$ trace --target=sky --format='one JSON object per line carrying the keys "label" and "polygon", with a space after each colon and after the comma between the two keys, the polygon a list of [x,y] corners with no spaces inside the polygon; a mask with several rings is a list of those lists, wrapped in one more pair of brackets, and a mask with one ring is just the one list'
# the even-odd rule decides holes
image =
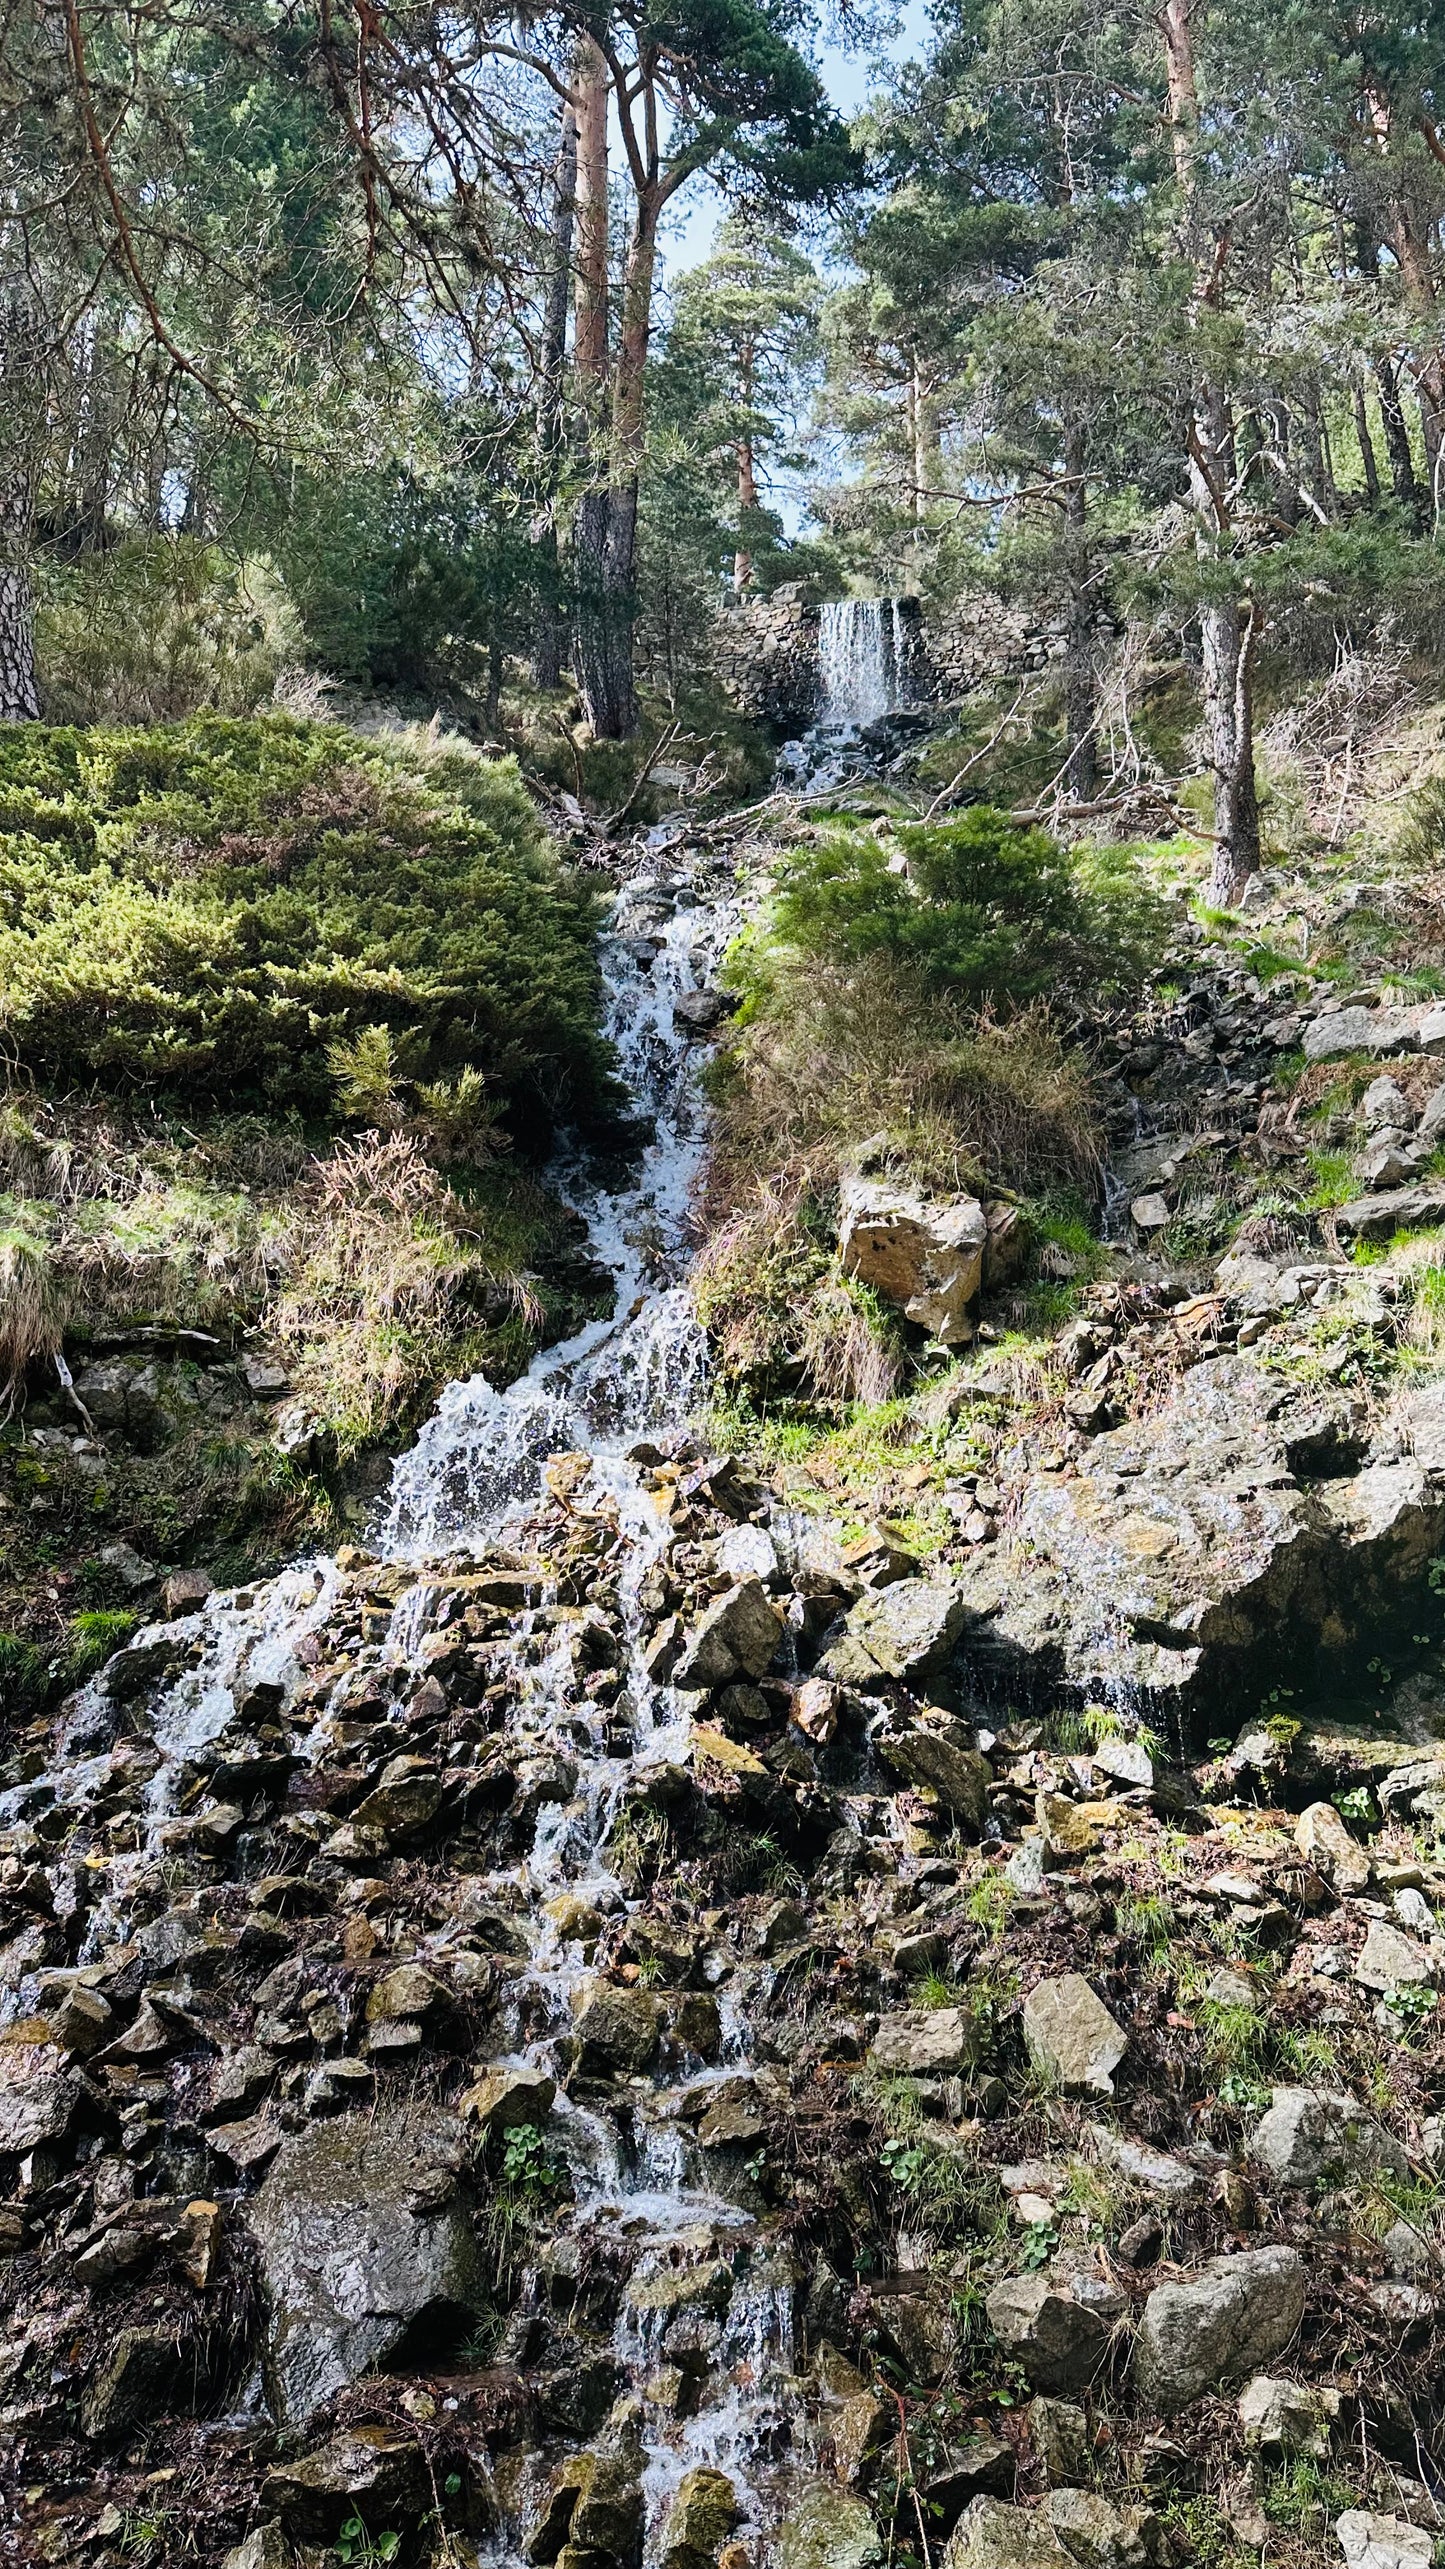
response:
{"label": "sky", "polygon": [[[882,82],[890,65],[904,63],[922,50],[929,29],[929,0],[901,0],[896,33],[883,47],[872,43],[853,52],[830,40],[819,47],[816,59],[834,105],[845,118],[859,111]],[[682,193],[664,243],[664,277],[673,277],[700,263],[711,250],[724,208],[718,192],[700,175]]]}

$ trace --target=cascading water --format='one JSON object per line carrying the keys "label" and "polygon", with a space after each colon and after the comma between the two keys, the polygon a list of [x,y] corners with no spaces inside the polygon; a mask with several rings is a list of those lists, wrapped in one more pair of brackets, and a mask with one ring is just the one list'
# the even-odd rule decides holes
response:
{"label": "cascading water", "polygon": [[[587,1509],[612,1560],[627,1662],[622,1693],[610,1706],[579,1687],[566,1621],[554,1630],[544,1608],[517,1612],[507,1642],[517,1674],[507,1733],[529,1757],[552,1760],[572,1780],[564,1798],[542,1798],[526,1856],[475,1886],[525,1921],[529,1958],[510,1983],[493,2057],[561,2080],[578,1991],[591,1970],[597,1918],[624,1923],[634,1904],[608,1845],[623,1798],[652,1772],[688,1758],[688,1703],[645,1668],[639,1591],[669,1536],[627,1448],[684,1423],[704,1388],[706,1348],[686,1295],[687,1209],[704,1142],[697,1045],[674,1010],[683,991],[710,980],[739,913],[721,866],[712,879],[635,882],[620,899],[603,950],[608,1025],[625,1079],[653,1134],[628,1183],[611,1193],[575,1154],[555,1174],[617,1288],[612,1313],[538,1356],[526,1376],[501,1392],[480,1377],[450,1386],[413,1448],[398,1461],[374,1541],[382,1562],[420,1573],[398,1597],[374,1660],[394,1685],[392,1719],[423,1667],[449,1560],[493,1551],[538,1500],[548,1457],[576,1456],[575,1505]],[[718,2039],[683,2061],[685,2074],[630,2081],[619,2105],[559,2094],[547,2141],[568,2165],[573,2201],[556,2226],[576,2239],[578,2257],[622,2258],[628,2274],[612,2355],[631,2392],[630,2437],[646,2505],[650,2553],[684,2473],[701,2463],[731,2476],[744,2531],[775,2519],[783,2503],[775,2475],[805,2430],[792,2361],[793,2279],[762,2218],[702,2182],[681,2111],[749,2069],[745,2024],[721,1992]],[[326,1722],[307,1710],[303,1685],[343,1574],[328,1560],[307,1561],[254,1590],[217,1595],[184,1621],[142,1631],[135,1646],[188,1659],[184,1673],[155,1689],[145,1724],[160,1760],[147,1788],[148,1824],[134,1855],[116,1857],[80,1961],[127,1933],[127,1898],[185,1804],[195,1763],[264,1694],[268,1718],[290,1720],[303,1755],[322,1753]],[[115,1726],[102,1679],[78,1698],[48,1791],[83,1819],[112,1786],[108,1759],[95,1752]],[[695,2294],[707,2355],[686,2399],[660,2405],[648,2392],[669,2320]],[[491,2557],[520,2562],[526,2489],[501,2511]],[[416,1959],[445,1967],[451,1926],[419,1941]],[[786,1528],[755,1541],[786,1556]],[[22,1803],[7,1795],[0,1818],[18,1816]]]}
{"label": "cascading water", "polygon": [[825,604],[820,610],[819,655],[821,690],[819,725],[825,730],[859,729],[894,712],[909,699],[906,632],[898,599],[852,599]]}

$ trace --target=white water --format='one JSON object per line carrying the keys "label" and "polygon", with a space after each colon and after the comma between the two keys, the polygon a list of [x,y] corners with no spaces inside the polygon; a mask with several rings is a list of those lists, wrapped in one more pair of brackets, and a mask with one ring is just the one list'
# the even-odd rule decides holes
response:
{"label": "white water", "polygon": [[[522,1900],[532,1957],[513,1982],[498,2055],[561,2075],[558,2048],[571,2034],[574,2000],[590,1969],[583,1940],[568,1940],[546,1908],[565,1892],[614,1922],[632,1906],[607,1841],[628,1786],[661,1761],[686,1758],[690,1715],[684,1700],[645,1677],[638,1589],[668,1538],[626,1450],[644,1437],[682,1428],[705,1388],[705,1344],[687,1299],[688,1207],[704,1144],[699,1044],[673,1021],[677,994],[710,983],[739,914],[731,892],[671,877],[632,885],[621,897],[603,951],[608,1027],[637,1111],[655,1120],[654,1138],[614,1193],[575,1155],[553,1177],[586,1224],[592,1256],[616,1279],[613,1312],[540,1355],[520,1381],[500,1391],[480,1376],[449,1386],[413,1448],[398,1460],[375,1540],[383,1557],[404,1566],[488,1550],[537,1496],[548,1456],[587,1449],[593,1468],[572,1503],[589,1513],[602,1539],[597,1568],[615,1575],[626,1657],[624,1691],[610,1709],[584,1695],[572,1673],[565,1625],[554,1640],[544,1616],[519,1614],[510,1640],[519,1680],[508,1736],[522,1753],[565,1759],[576,1779],[567,1800],[543,1801],[523,1860],[472,1885],[479,1902]],[[612,2349],[642,2407],[640,2455],[653,2557],[683,2471],[703,2461],[733,2476],[746,2532],[778,2514],[774,2475],[802,2431],[801,2393],[792,2376],[792,2284],[759,2220],[710,2190],[677,2110],[684,2088],[747,2067],[746,2029],[723,1992],[721,2063],[689,2059],[676,2086],[633,2080],[596,2105],[560,2096],[546,2138],[570,2169],[574,2205],[556,2224],[588,2240],[625,2242],[634,2286],[697,2265],[722,2278],[695,2412],[682,2418],[648,2395],[666,2319],[623,2298]],[[266,1679],[293,1705],[304,1676],[297,1645],[326,1621],[340,1580],[335,1563],[302,1563],[253,1590],[218,1595],[169,1631],[194,1663],[134,1711],[163,1757],[149,1790],[149,1848],[111,1866],[108,1896],[92,1916],[89,1952],[123,1932],[131,1890],[176,1809],[185,1758],[225,1731],[245,1690]],[[360,1656],[399,1671],[415,1664],[441,1591],[423,1574],[394,1607],[384,1640]],[[46,1783],[80,1807],[108,1787],[109,1758],[73,1754]],[[69,1729],[77,1752],[107,1734],[103,1682],[87,1689]],[[417,1947],[441,1969],[465,1911]],[[494,2559],[513,2569],[527,2525],[516,2521],[499,2538]],[[321,1748],[326,1723],[317,1721],[304,1746]]]}
{"label": "white water", "polygon": [[821,686],[820,730],[856,730],[887,716],[909,700],[905,624],[897,599],[852,599],[826,604],[820,609],[819,658]]}

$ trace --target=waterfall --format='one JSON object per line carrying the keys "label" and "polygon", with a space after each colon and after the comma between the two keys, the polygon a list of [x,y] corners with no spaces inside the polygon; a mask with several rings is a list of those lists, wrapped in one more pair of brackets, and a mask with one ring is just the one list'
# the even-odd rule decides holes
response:
{"label": "waterfall", "polygon": [[858,728],[891,714],[909,699],[907,635],[898,599],[851,599],[825,604],[820,610],[819,661],[821,684],[820,725],[825,728]]}

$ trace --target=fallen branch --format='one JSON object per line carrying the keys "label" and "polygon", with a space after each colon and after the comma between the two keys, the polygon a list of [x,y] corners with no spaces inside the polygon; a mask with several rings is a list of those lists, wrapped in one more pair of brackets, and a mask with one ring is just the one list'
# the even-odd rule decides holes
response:
{"label": "fallen branch", "polygon": [[682,725],[680,720],[675,720],[664,729],[648,754],[624,803],[600,824],[603,837],[611,837],[631,815],[655,767],[668,747],[672,746],[681,735]]}

